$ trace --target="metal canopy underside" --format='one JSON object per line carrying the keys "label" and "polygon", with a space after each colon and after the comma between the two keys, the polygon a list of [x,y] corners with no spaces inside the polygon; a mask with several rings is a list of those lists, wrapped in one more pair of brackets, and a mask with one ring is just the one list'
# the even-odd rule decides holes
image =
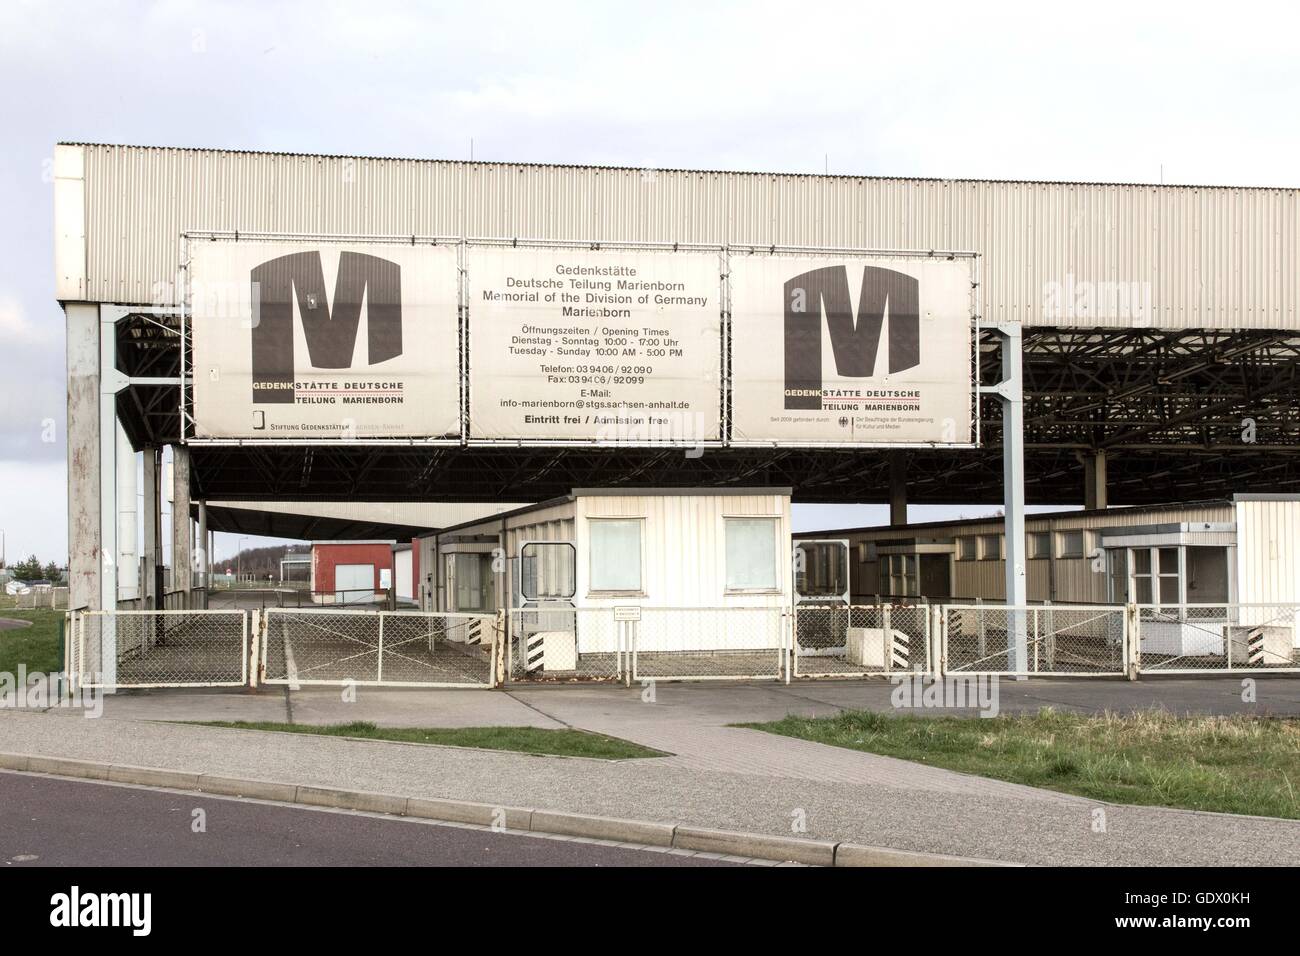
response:
{"label": "metal canopy underside", "polygon": [[[1084,478],[1081,455],[1106,452],[1110,503],[1125,505],[1218,498],[1235,493],[1300,492],[1300,334],[1279,331],[1025,328],[1024,345],[1026,503],[1065,504],[1081,501]],[[710,486],[731,484],[793,486],[796,502],[882,502],[888,500],[888,455],[881,451],[725,449],[688,459],[680,449],[452,447],[353,444],[309,447],[217,446],[192,445],[194,498],[261,500],[277,497],[323,500],[542,500],[581,486]],[[908,500],[912,503],[1002,503],[1000,426],[996,398],[983,397],[983,449],[909,451]],[[119,322],[119,368],[131,377],[179,375],[179,337],[175,317],[138,315]],[[177,387],[133,385],[118,398],[119,416],[135,445],[172,442],[177,437]],[[981,350],[982,382],[998,379],[998,353],[990,338]]]}
{"label": "metal canopy underside", "polygon": [[[208,505],[207,510],[208,528],[214,531],[305,540],[387,540],[408,541],[419,534],[437,529],[408,525],[257,510]],[[198,520],[198,507],[196,503],[190,508],[193,519]]]}

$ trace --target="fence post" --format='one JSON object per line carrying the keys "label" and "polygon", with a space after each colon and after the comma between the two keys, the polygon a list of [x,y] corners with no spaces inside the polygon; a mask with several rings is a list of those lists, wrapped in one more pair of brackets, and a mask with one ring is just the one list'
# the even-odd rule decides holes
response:
{"label": "fence post", "polygon": [[504,681],[504,657],[502,649],[506,636],[505,630],[506,614],[505,609],[497,609],[494,624],[494,643],[492,651],[492,668],[490,682],[490,687],[494,688],[500,686]]}
{"label": "fence post", "polygon": [[927,624],[927,644],[926,653],[930,655],[930,672],[937,681],[944,675],[945,659],[948,654],[948,605],[937,605],[931,619]]}
{"label": "fence post", "polygon": [[377,672],[376,681],[383,682],[383,673],[384,627],[384,620],[387,613],[382,611],[378,613],[378,641]]}
{"label": "fence post", "polygon": [[1141,643],[1140,614],[1138,606],[1133,603],[1125,605],[1124,638],[1125,669],[1129,680],[1135,681],[1139,680],[1141,661]]}
{"label": "fence post", "polygon": [[[795,663],[797,650],[796,643],[796,633],[797,623],[795,606],[790,606],[788,616],[788,629],[786,633],[787,640],[783,641],[785,654],[784,655],[785,685],[791,684],[792,670]],[[786,608],[781,609],[782,618],[787,618]]]}
{"label": "fence post", "polygon": [[261,656],[259,651],[264,620],[264,615],[259,611],[255,609],[245,616],[244,625],[245,629],[247,656],[247,678],[246,683],[252,688],[257,688],[259,679],[258,666]]}

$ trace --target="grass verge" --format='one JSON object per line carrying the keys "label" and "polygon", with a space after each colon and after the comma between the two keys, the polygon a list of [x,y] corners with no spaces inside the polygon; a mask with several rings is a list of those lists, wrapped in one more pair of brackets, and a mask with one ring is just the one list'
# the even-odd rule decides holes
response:
{"label": "grass verge", "polygon": [[212,721],[199,723],[205,726],[359,738],[487,749],[543,755],[573,756],[615,760],[664,756],[662,752],[621,739],[574,729],[552,729],[528,727],[479,727],[457,728],[381,727],[369,722],[322,725],[291,724],[277,722]]}
{"label": "grass verge", "polygon": [[28,672],[48,673],[58,670],[61,648],[59,636],[59,620],[64,617],[65,611],[44,609],[28,610],[7,609],[0,613],[0,617],[30,621],[33,625],[28,627],[0,630],[0,672],[16,674],[20,664],[26,666]]}
{"label": "grass verge", "polygon": [[1300,783],[1300,720],[1289,718],[1177,716],[1160,709],[1129,714],[1075,715],[1046,709],[1035,715],[1001,716],[989,719],[895,715],[853,711],[827,718],[812,719],[790,716],[776,722],[738,725],[774,733],[1111,802],[1300,819],[1296,788]]}

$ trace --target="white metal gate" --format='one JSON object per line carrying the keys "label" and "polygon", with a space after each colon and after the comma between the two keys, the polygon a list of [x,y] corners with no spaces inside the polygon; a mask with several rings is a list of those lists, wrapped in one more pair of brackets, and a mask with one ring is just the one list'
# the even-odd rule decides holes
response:
{"label": "white metal gate", "polygon": [[1125,606],[1073,605],[1000,606],[996,605],[945,605],[938,608],[942,672],[1018,676],[1117,676],[1126,674],[1128,657],[1128,631]]}
{"label": "white metal gate", "polygon": [[1300,672],[1300,650],[1296,649],[1297,626],[1297,604],[1187,604],[1183,605],[1138,605],[1135,617],[1136,636],[1133,642],[1139,671],[1143,674],[1191,674],[1241,672]]}
{"label": "white metal gate", "polygon": [[75,686],[113,689],[142,688],[244,686],[249,680],[249,613],[241,610],[113,610],[76,612],[74,618],[75,639],[69,646],[74,658],[66,664]]}
{"label": "white metal gate", "polygon": [[501,624],[497,615],[439,612],[308,609],[267,609],[263,614],[261,641],[261,678],[264,683],[288,685],[355,685],[436,687],[495,687],[498,681]]}
{"label": "white metal gate", "polygon": [[806,678],[853,677],[900,673],[929,673],[933,671],[931,644],[931,616],[929,606],[896,604],[814,606],[801,604],[794,607],[792,658],[793,676]]}
{"label": "white metal gate", "polygon": [[780,680],[788,671],[788,637],[789,609],[781,606],[751,607],[678,608],[640,607],[639,619],[631,623],[631,679],[635,681],[654,680],[689,681],[720,680]]}

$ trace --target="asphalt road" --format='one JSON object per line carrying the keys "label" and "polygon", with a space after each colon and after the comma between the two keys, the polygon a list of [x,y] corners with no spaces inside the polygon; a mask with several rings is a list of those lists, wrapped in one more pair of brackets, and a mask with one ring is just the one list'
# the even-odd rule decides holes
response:
{"label": "asphalt road", "polygon": [[[570,866],[639,867],[731,865],[722,861],[666,853],[348,813],[316,810],[225,798],[5,772],[0,772],[0,866]],[[204,811],[205,832],[192,832],[197,808]]]}

